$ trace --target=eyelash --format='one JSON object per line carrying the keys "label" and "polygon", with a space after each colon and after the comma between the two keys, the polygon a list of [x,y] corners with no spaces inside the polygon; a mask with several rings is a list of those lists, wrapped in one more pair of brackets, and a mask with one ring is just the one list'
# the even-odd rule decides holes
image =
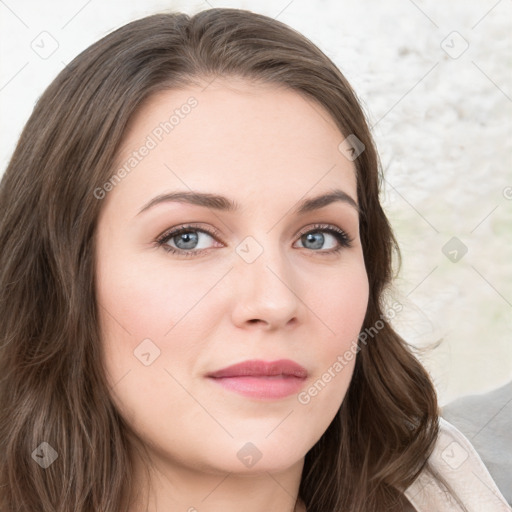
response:
{"label": "eyelash", "polygon": [[[219,233],[216,229],[199,228],[193,225],[184,225],[160,236],[156,241],[157,247],[161,247],[168,253],[190,257],[194,257],[202,254],[210,249],[192,250],[188,251],[176,249],[166,244],[169,240],[183,233],[194,231],[205,233],[215,238],[219,238]],[[343,249],[352,247],[353,239],[344,231],[332,225],[318,224],[313,225],[313,226],[299,232],[298,239],[307,234],[321,231],[329,233],[335,237],[339,244],[335,249],[312,251],[323,255],[331,255],[339,252]]]}

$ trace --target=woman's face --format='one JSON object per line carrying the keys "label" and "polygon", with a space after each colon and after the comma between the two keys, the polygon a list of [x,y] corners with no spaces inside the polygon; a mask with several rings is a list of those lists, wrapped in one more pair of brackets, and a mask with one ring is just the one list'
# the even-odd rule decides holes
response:
{"label": "woman's face", "polygon": [[[123,417],[138,432],[154,459],[167,466],[216,472],[244,473],[281,470],[303,462],[303,457],[322,435],[342,404],[356,360],[343,354],[356,352],[355,343],[367,308],[368,284],[359,234],[355,166],[338,147],[344,139],[325,110],[295,92],[269,85],[218,79],[205,88],[195,87],[158,93],[145,104],[131,124],[123,142],[113,183],[94,193],[104,202],[97,230],[97,294],[106,368],[113,398]],[[172,200],[159,200],[167,194],[181,194]],[[253,362],[219,373],[222,369],[249,361]]]}

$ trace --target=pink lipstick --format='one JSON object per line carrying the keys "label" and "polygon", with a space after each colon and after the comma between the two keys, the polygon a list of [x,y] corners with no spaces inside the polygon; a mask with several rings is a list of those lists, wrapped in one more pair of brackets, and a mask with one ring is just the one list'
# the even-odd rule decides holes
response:
{"label": "pink lipstick", "polygon": [[270,362],[258,360],[251,360],[236,364],[208,374],[207,377],[227,389],[249,397],[269,400],[282,398],[298,392],[302,387],[307,376],[307,370],[293,361],[284,359]]}

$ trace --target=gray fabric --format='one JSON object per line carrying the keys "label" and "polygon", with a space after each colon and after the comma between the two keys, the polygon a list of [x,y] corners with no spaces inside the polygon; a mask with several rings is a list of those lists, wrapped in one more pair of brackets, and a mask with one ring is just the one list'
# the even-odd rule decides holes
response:
{"label": "gray fabric", "polygon": [[465,435],[478,453],[501,492],[510,505],[512,502],[512,381],[504,386],[486,394],[460,398],[442,408],[441,415]]}

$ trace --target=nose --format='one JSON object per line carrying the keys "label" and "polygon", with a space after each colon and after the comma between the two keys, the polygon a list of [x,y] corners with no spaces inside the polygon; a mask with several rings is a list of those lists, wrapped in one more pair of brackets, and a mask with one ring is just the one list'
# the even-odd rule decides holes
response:
{"label": "nose", "polygon": [[234,305],[232,311],[232,320],[236,326],[246,328],[262,328],[266,330],[272,330],[291,327],[299,323],[304,305],[296,289],[298,284],[293,277],[293,270],[286,258],[278,248],[272,250],[266,248],[255,260],[250,263],[242,257],[237,257],[234,270],[231,277],[234,281],[233,288],[236,292],[232,298]]}

